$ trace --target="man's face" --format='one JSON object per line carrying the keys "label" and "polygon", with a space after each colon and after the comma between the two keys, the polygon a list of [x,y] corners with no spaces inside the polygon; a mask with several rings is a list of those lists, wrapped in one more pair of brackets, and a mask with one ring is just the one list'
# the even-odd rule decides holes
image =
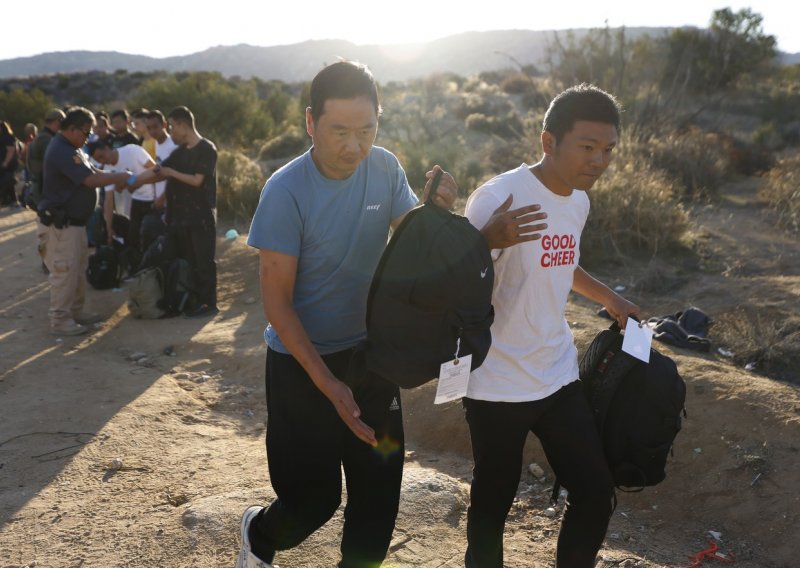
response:
{"label": "man's face", "polygon": [[164,129],[164,124],[160,119],[156,118],[149,118],[146,120],[147,130],[150,136],[160,142],[162,142],[166,137],[166,133]]}
{"label": "man's face", "polygon": [[188,125],[182,123],[171,118],[169,118],[168,121],[169,130],[174,142],[179,145],[184,144],[187,140]]}
{"label": "man's face", "polygon": [[368,154],[374,142],[377,133],[378,121],[376,110],[372,101],[365,97],[358,97],[351,99],[328,99],[324,105],[323,112],[315,125],[308,108],[306,112],[307,133],[312,137],[314,148],[311,156],[321,173],[331,179],[345,179],[354,173],[360,163]]}
{"label": "man's face", "polygon": [[94,152],[91,157],[96,161],[102,164],[110,164],[112,159],[112,150],[109,148],[97,148]]}
{"label": "man's face", "polygon": [[553,172],[566,189],[589,190],[610,164],[612,152],[618,141],[618,134],[615,125],[599,122],[577,121],[572,130],[566,133],[557,144],[553,135],[546,131],[542,136],[545,151],[549,156],[554,167]]}
{"label": "man's face", "polygon": [[101,140],[105,140],[109,133],[109,129],[108,124],[105,119],[99,119],[95,126],[94,131]]}
{"label": "man's face", "polygon": [[141,117],[139,118],[134,118],[132,121],[132,126],[135,133],[140,137],[144,138],[148,131],[145,117]]}
{"label": "man's face", "polygon": [[128,123],[124,116],[118,116],[111,117],[111,125],[114,131],[119,134],[125,133],[128,127]]}

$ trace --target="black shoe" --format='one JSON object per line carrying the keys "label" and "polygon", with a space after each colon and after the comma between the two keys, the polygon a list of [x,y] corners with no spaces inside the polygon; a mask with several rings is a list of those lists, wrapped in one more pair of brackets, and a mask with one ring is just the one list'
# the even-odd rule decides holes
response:
{"label": "black shoe", "polygon": [[199,318],[213,317],[219,313],[219,309],[215,306],[210,306],[207,304],[202,304],[196,308],[185,313],[185,317],[190,319]]}

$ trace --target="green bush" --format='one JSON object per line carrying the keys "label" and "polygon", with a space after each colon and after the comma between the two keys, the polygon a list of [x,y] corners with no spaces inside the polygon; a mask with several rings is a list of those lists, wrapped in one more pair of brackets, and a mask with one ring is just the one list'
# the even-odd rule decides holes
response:
{"label": "green bush", "polygon": [[768,174],[767,182],[761,191],[761,196],[766,199],[778,214],[779,222],[782,226],[795,233],[800,232],[800,154],[779,160],[777,164]]}
{"label": "green bush", "polygon": [[258,155],[259,160],[264,161],[292,158],[302,153],[308,149],[311,143],[310,136],[298,126],[291,126],[277,136],[267,141],[260,149]]}
{"label": "green bush", "polygon": [[256,209],[265,178],[258,164],[242,153],[238,152],[222,150],[219,154],[217,167],[218,179],[217,206],[220,217],[233,220],[249,221]]}

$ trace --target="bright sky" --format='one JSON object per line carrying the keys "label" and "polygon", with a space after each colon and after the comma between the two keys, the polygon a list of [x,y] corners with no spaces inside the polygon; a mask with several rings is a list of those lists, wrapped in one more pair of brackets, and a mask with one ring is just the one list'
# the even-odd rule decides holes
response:
{"label": "bright sky", "polygon": [[800,52],[800,4],[795,0],[756,0],[748,1],[670,0],[655,2],[639,0],[571,0],[555,1],[491,0],[471,3],[428,0],[302,0],[298,1],[230,0],[160,0],[150,3],[120,1],[70,4],[60,0],[22,0],[3,2],[4,31],[0,49],[0,59],[28,56],[44,52],[77,50],[112,51],[161,57],[193,53],[213,46],[245,43],[258,46],[285,45],[312,39],[344,39],[357,44],[388,44],[420,42],[466,31],[515,29],[552,30],[609,26],[708,26],[713,10],[728,7],[736,11],[747,6],[762,16],[764,32],[775,36],[780,50],[791,53]]}

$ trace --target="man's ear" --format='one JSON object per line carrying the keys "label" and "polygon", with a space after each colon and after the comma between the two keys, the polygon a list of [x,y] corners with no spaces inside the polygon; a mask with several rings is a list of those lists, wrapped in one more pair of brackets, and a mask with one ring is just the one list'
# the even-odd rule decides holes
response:
{"label": "man's ear", "polygon": [[314,132],[314,124],[310,106],[308,106],[305,111],[306,127],[307,134],[313,138]]}
{"label": "man's ear", "polygon": [[556,141],[555,136],[551,132],[547,131],[543,131],[541,135],[541,141],[544,154],[550,154],[554,153],[556,146]]}

